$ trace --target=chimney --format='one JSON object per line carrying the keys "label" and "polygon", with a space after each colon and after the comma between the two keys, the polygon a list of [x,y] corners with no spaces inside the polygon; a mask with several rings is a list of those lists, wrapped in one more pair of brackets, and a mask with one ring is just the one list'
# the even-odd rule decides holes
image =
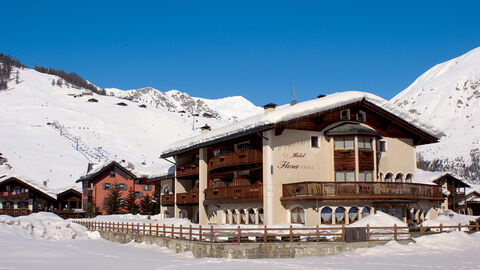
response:
{"label": "chimney", "polygon": [[202,134],[203,133],[205,133],[211,130],[211,127],[209,125],[205,124],[205,125],[201,127]]}
{"label": "chimney", "polygon": [[46,187],[47,187],[48,181],[43,181],[43,186]]}
{"label": "chimney", "polygon": [[267,104],[263,106],[264,108],[264,112],[267,113],[275,110],[275,109],[277,105],[273,103],[268,103],[270,104]]}
{"label": "chimney", "polygon": [[327,95],[321,94],[316,97],[318,98],[322,98],[326,96]]}

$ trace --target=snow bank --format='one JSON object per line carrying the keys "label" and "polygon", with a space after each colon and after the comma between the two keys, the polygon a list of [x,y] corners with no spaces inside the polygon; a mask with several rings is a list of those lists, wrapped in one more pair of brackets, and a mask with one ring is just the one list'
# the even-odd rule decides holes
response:
{"label": "snow bank", "polygon": [[377,213],[370,215],[355,222],[347,226],[352,227],[366,227],[367,223],[370,227],[392,227],[397,224],[397,227],[407,227],[407,224],[399,219],[393,216],[387,214],[380,211],[377,211]]}
{"label": "snow bank", "polygon": [[28,216],[12,217],[4,215],[0,215],[0,231],[3,233],[15,234],[24,238],[55,240],[80,239],[91,239],[96,237],[95,235],[87,232],[86,228],[82,226],[63,219],[53,213],[43,212],[35,213]]}
{"label": "snow bank", "polygon": [[424,221],[422,224],[424,227],[429,226],[438,226],[442,223],[442,226],[456,226],[460,223],[462,225],[468,225],[471,221],[475,221],[475,220],[480,217],[476,216],[464,215],[456,213],[450,210],[448,210],[433,219]]}

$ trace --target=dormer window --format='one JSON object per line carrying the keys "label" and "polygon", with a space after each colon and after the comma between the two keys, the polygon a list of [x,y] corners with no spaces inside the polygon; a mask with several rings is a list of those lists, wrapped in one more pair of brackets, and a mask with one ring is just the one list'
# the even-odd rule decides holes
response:
{"label": "dormer window", "polygon": [[360,122],[365,122],[366,120],[366,116],[365,112],[361,111],[359,111],[356,115],[357,121]]}
{"label": "dormer window", "polygon": [[346,110],[342,110],[340,113],[340,119],[343,120],[350,120],[350,110],[348,109]]}

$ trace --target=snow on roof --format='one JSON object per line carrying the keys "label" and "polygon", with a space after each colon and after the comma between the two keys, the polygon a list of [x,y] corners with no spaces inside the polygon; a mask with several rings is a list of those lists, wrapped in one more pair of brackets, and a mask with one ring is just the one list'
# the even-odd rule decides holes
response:
{"label": "snow on roof", "polygon": [[440,171],[427,171],[419,169],[417,169],[415,175],[413,182],[416,183],[435,185],[437,185],[434,181],[444,176],[449,175],[466,185],[468,186],[471,184],[468,184],[466,180],[450,172]]}
{"label": "snow on roof", "polygon": [[402,119],[408,122],[417,128],[434,137],[438,138],[444,135],[442,132],[432,126],[384,99],[370,93],[354,91],[336,93],[320,98],[299,103],[292,106],[282,106],[270,112],[257,115],[231,125],[225,126],[178,142],[173,144],[162,153],[162,157],[169,156],[173,153],[184,150],[197,145],[210,142],[228,136],[252,130],[266,128],[266,126],[325,111],[365,100]]}
{"label": "snow on roof", "polygon": [[10,179],[13,178],[17,179],[29,185],[38,190],[55,199],[57,198],[57,192],[53,190],[38,183],[38,182],[25,177],[12,174],[11,175],[7,175],[4,177],[0,179],[0,183],[1,183]]}

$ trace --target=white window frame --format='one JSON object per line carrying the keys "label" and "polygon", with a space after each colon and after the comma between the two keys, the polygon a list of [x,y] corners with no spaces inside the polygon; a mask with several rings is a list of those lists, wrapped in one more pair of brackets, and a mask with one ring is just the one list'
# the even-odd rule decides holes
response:
{"label": "white window frame", "polygon": [[[359,122],[366,122],[366,114],[365,112],[360,110],[356,115],[356,120]],[[362,115],[363,117],[364,118],[360,120],[359,117],[359,115]]]}
{"label": "white window frame", "polygon": [[[344,109],[346,110],[341,110],[340,113],[340,120],[346,120],[350,120],[350,109]],[[343,118],[342,115],[344,111],[345,113],[346,111],[347,115],[346,119]]]}

